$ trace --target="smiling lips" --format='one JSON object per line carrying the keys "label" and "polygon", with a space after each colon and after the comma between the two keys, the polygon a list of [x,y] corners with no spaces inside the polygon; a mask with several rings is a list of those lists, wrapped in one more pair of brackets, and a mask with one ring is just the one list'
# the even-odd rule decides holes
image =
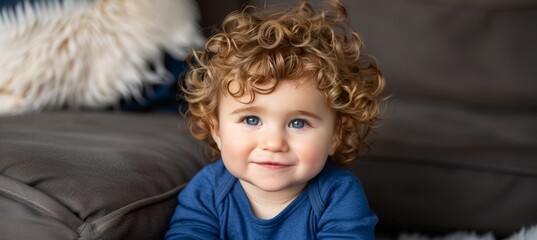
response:
{"label": "smiling lips", "polygon": [[264,168],[271,169],[276,169],[274,170],[280,169],[284,169],[289,167],[292,165],[280,164],[282,163],[268,162],[256,162],[255,164]]}

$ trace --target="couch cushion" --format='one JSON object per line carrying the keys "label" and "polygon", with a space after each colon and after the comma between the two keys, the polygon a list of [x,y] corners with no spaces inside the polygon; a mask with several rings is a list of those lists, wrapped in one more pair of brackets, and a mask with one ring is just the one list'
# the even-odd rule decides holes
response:
{"label": "couch cushion", "polygon": [[362,181],[373,209],[380,216],[379,229],[394,231],[427,231],[444,232],[465,230],[486,232],[491,231],[501,236],[510,234],[525,226],[529,227],[537,222],[537,147],[537,115],[531,112],[487,111],[470,108],[446,102],[413,98],[397,98],[390,101],[382,122],[371,137],[374,145],[366,157],[358,161],[354,169]]}
{"label": "couch cushion", "polygon": [[388,91],[401,95],[409,95],[422,96],[448,100],[485,108],[507,107],[513,109],[537,109],[537,81],[535,81],[537,56],[537,32],[533,23],[537,22],[537,2],[524,0],[514,1],[461,1],[439,0],[434,1],[412,0],[392,1],[358,0],[348,2],[352,25],[362,34],[369,52],[379,60],[381,70],[386,75]]}
{"label": "couch cushion", "polygon": [[0,118],[0,223],[0,232],[10,239],[50,239],[90,239],[158,239],[162,237],[176,203],[176,196],[182,187],[209,159],[204,145],[190,136],[184,121],[176,114],[146,114],[67,112],[59,112]]}
{"label": "couch cushion", "polygon": [[492,231],[501,235],[506,235],[537,222],[537,127],[537,93],[537,69],[534,65],[537,60],[537,31],[532,23],[537,21],[537,5],[535,1],[519,0],[513,1],[411,0],[393,1],[357,0],[348,2],[352,25],[362,34],[368,51],[378,59],[381,69],[386,76],[387,92],[393,95],[382,124],[378,127],[372,151],[354,167],[366,189],[372,207],[380,215],[379,229],[425,231]]}

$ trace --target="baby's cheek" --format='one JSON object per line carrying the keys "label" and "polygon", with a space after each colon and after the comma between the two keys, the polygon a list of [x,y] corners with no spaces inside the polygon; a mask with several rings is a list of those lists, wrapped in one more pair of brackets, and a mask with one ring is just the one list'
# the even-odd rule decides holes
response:
{"label": "baby's cheek", "polygon": [[241,157],[241,155],[247,155],[248,153],[253,147],[254,146],[253,141],[248,141],[248,139],[239,137],[231,137],[229,138],[223,139],[221,152],[222,150],[222,155],[229,155],[235,157]]}
{"label": "baby's cheek", "polygon": [[327,158],[329,149],[328,148],[325,144],[309,144],[311,145],[307,145],[300,149],[298,153],[300,158],[302,162],[314,165],[319,164],[323,165]]}

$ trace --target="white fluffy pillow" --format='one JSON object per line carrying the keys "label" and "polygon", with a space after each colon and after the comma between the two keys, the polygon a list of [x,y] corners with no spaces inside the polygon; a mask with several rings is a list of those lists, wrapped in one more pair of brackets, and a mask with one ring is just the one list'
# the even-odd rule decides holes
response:
{"label": "white fluffy pillow", "polygon": [[[75,108],[100,108],[118,103],[121,98],[140,97],[143,85],[164,82],[169,75],[163,65],[163,49],[177,58],[181,58],[194,47],[200,46],[203,41],[197,22],[199,15],[194,1],[188,0],[52,0],[31,5],[26,0],[14,9],[4,9],[0,14],[0,115],[7,115],[39,111],[46,109]],[[151,64],[155,69],[149,69]]]}

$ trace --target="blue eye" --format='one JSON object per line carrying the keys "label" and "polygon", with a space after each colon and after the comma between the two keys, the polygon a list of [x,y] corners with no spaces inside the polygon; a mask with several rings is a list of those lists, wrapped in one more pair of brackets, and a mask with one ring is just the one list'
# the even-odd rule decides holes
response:
{"label": "blue eye", "polygon": [[296,119],[292,120],[289,124],[290,127],[295,128],[301,128],[305,127],[306,123],[306,121],[302,119]]}
{"label": "blue eye", "polygon": [[245,117],[243,121],[247,124],[250,125],[259,125],[260,121],[261,120],[257,117],[251,116],[247,116],[249,117]]}

